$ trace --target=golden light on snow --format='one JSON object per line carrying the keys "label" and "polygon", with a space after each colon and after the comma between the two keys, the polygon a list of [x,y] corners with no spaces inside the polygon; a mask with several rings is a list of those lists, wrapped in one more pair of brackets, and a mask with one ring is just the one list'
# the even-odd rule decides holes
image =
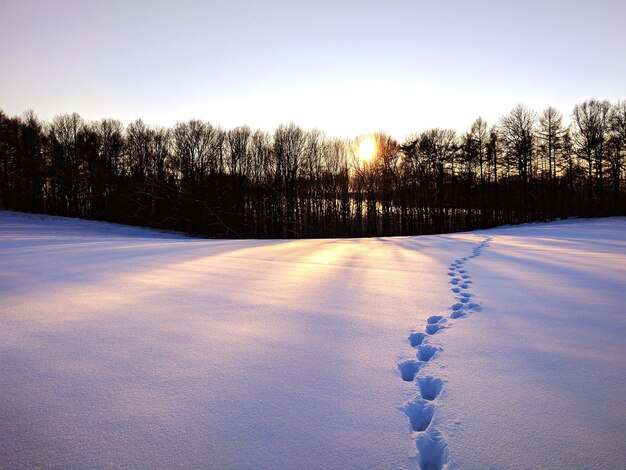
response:
{"label": "golden light on snow", "polygon": [[377,149],[376,143],[373,138],[364,138],[359,145],[359,156],[360,160],[368,162],[372,160],[372,158],[376,155]]}

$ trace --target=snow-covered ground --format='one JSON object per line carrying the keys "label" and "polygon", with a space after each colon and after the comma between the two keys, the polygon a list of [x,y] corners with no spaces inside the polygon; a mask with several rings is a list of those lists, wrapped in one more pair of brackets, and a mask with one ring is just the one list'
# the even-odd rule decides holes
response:
{"label": "snow-covered ground", "polygon": [[409,468],[444,465],[452,469],[557,468],[626,468],[626,303],[626,218],[557,222],[442,236],[342,240],[236,241],[203,240],[95,222],[0,212],[0,468]]}

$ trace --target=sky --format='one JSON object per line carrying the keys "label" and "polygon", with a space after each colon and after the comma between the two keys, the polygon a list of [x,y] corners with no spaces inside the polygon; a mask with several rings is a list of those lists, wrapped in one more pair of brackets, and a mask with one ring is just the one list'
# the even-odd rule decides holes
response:
{"label": "sky", "polygon": [[330,136],[349,137],[382,130],[398,138],[436,126],[466,131],[480,114],[491,125],[520,102],[539,112],[548,106],[555,106],[568,118],[574,105],[590,98],[617,100],[626,98],[626,1],[575,1],[370,0],[334,1],[143,1],[0,0],[0,110],[16,116],[31,108],[43,119],[74,111],[91,120],[112,117],[127,123],[139,118],[153,125],[166,126],[196,118],[229,128],[240,124],[271,131],[282,123],[294,122],[307,129],[319,128]]}

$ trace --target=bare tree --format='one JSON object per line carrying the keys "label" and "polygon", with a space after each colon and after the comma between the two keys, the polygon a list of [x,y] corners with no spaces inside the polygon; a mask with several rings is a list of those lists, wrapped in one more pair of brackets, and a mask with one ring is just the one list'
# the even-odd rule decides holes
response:
{"label": "bare tree", "polygon": [[475,158],[478,164],[480,180],[481,184],[484,184],[485,180],[484,175],[484,166],[486,158],[486,149],[488,137],[487,123],[479,116],[473,124],[472,124],[470,132],[472,156]]}
{"label": "bare tree", "polygon": [[520,104],[515,107],[509,114],[501,119],[500,124],[501,135],[506,148],[507,159],[515,165],[517,169],[517,175],[519,182],[520,219],[527,222],[529,215],[529,179],[532,168],[533,146],[534,141],[533,137],[536,119],[536,114],[531,110]]}
{"label": "bare tree", "polygon": [[299,216],[296,212],[299,193],[298,180],[299,173],[304,157],[304,153],[307,137],[304,131],[296,125],[292,123],[287,125],[280,125],[274,135],[274,153],[276,158],[278,186],[282,191],[285,202],[285,206],[284,211],[280,217],[284,220],[283,227],[284,232],[283,236],[299,236],[299,227],[297,223]]}
{"label": "bare tree", "polygon": [[563,135],[565,131],[562,122],[562,114],[551,106],[544,110],[539,119],[539,125],[537,131],[537,136],[540,142],[540,147],[545,158],[548,164],[547,168],[549,184],[553,186],[556,179],[557,167],[557,154],[560,148]]}
{"label": "bare tree", "polygon": [[539,124],[536,131],[541,167],[541,178],[547,177],[547,187],[543,194],[543,199],[547,209],[547,215],[551,218],[555,217],[556,209],[556,189],[558,158],[562,145],[562,141],[565,130],[562,123],[562,115],[559,111],[552,107],[548,107],[542,113],[539,119]]}
{"label": "bare tree", "polygon": [[610,105],[608,101],[602,101],[591,99],[575,106],[573,112],[573,137],[574,145],[578,155],[587,165],[588,189],[591,203],[596,205],[602,203],[603,195],[603,166],[605,158],[605,146],[607,138]]}
{"label": "bare tree", "polygon": [[80,185],[84,178],[86,168],[78,149],[79,145],[80,135],[85,125],[83,120],[77,113],[56,116],[50,124],[49,131],[51,150],[51,162],[54,197],[58,211],[64,215],[80,215],[79,204]]}
{"label": "bare tree", "polygon": [[611,107],[609,120],[610,144],[610,155],[609,159],[611,167],[611,174],[614,196],[617,198],[621,190],[622,172],[624,163],[623,154],[626,150],[626,101],[619,101]]}
{"label": "bare tree", "polygon": [[250,128],[246,126],[237,127],[227,132],[228,153],[229,157],[228,162],[228,170],[231,175],[240,177],[248,173],[248,168],[250,164],[249,159],[249,150],[251,142],[251,138],[252,132]]}

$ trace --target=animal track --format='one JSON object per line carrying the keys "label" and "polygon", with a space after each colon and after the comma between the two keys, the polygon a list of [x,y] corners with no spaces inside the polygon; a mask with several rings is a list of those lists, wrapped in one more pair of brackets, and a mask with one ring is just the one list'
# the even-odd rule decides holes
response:
{"label": "animal track", "polygon": [[417,373],[422,365],[422,363],[414,360],[406,360],[399,363],[398,367],[401,376],[403,380],[409,382],[414,380]]}
{"label": "animal track", "polygon": [[419,332],[413,332],[409,335],[408,339],[411,346],[414,347],[421,345],[427,335],[425,333]]}
{"label": "animal track", "polygon": [[419,376],[418,381],[421,395],[423,399],[430,401],[434,400],[439,394],[442,390],[443,384],[442,380],[438,378],[430,376],[420,377]]}
{"label": "animal track", "polygon": [[421,345],[417,347],[418,351],[417,353],[417,357],[419,361],[426,362],[430,361],[435,354],[440,350],[434,346],[428,345]]}
{"label": "animal track", "polygon": [[416,439],[416,445],[419,452],[418,464],[421,469],[426,470],[441,470],[448,461],[448,446],[439,432],[434,430],[423,434]]}
{"label": "animal track", "polygon": [[403,410],[409,418],[412,431],[417,432],[422,432],[426,430],[431,423],[434,413],[434,405],[422,399],[418,399],[406,405]]}
{"label": "animal track", "polygon": [[439,315],[433,315],[427,319],[427,324],[434,324],[440,322],[444,317],[445,316]]}
{"label": "animal track", "polygon": [[433,335],[439,331],[443,329],[446,329],[447,327],[441,324],[428,324],[425,329],[426,333],[430,335]]}
{"label": "animal track", "polygon": [[467,316],[467,314],[465,311],[461,310],[456,310],[458,311],[453,311],[450,315],[450,316],[452,319],[456,319],[461,318]]}
{"label": "animal track", "polygon": [[[416,438],[416,444],[418,452],[417,462],[420,469],[441,469],[448,463],[448,446],[441,433],[431,426],[435,410],[435,404],[443,389],[443,382],[440,378],[432,376],[420,376],[420,370],[438,354],[443,348],[428,343],[428,339],[439,332],[450,327],[444,315],[433,315],[427,318],[424,330],[420,332],[414,331],[409,334],[408,339],[409,344],[417,350],[416,359],[410,359],[399,362],[397,366],[403,380],[409,382],[416,382],[419,390],[419,396],[401,408],[409,419],[412,431],[419,434]],[[483,309],[479,303],[472,301],[473,294],[469,290],[472,283],[471,277],[463,266],[468,261],[482,254],[482,250],[487,246],[492,237],[487,237],[472,249],[472,255],[454,260],[449,266],[447,274],[450,278],[449,283],[453,286],[449,289],[455,294],[456,302],[450,306],[449,319],[458,319],[468,316],[472,312],[479,311]]]}

